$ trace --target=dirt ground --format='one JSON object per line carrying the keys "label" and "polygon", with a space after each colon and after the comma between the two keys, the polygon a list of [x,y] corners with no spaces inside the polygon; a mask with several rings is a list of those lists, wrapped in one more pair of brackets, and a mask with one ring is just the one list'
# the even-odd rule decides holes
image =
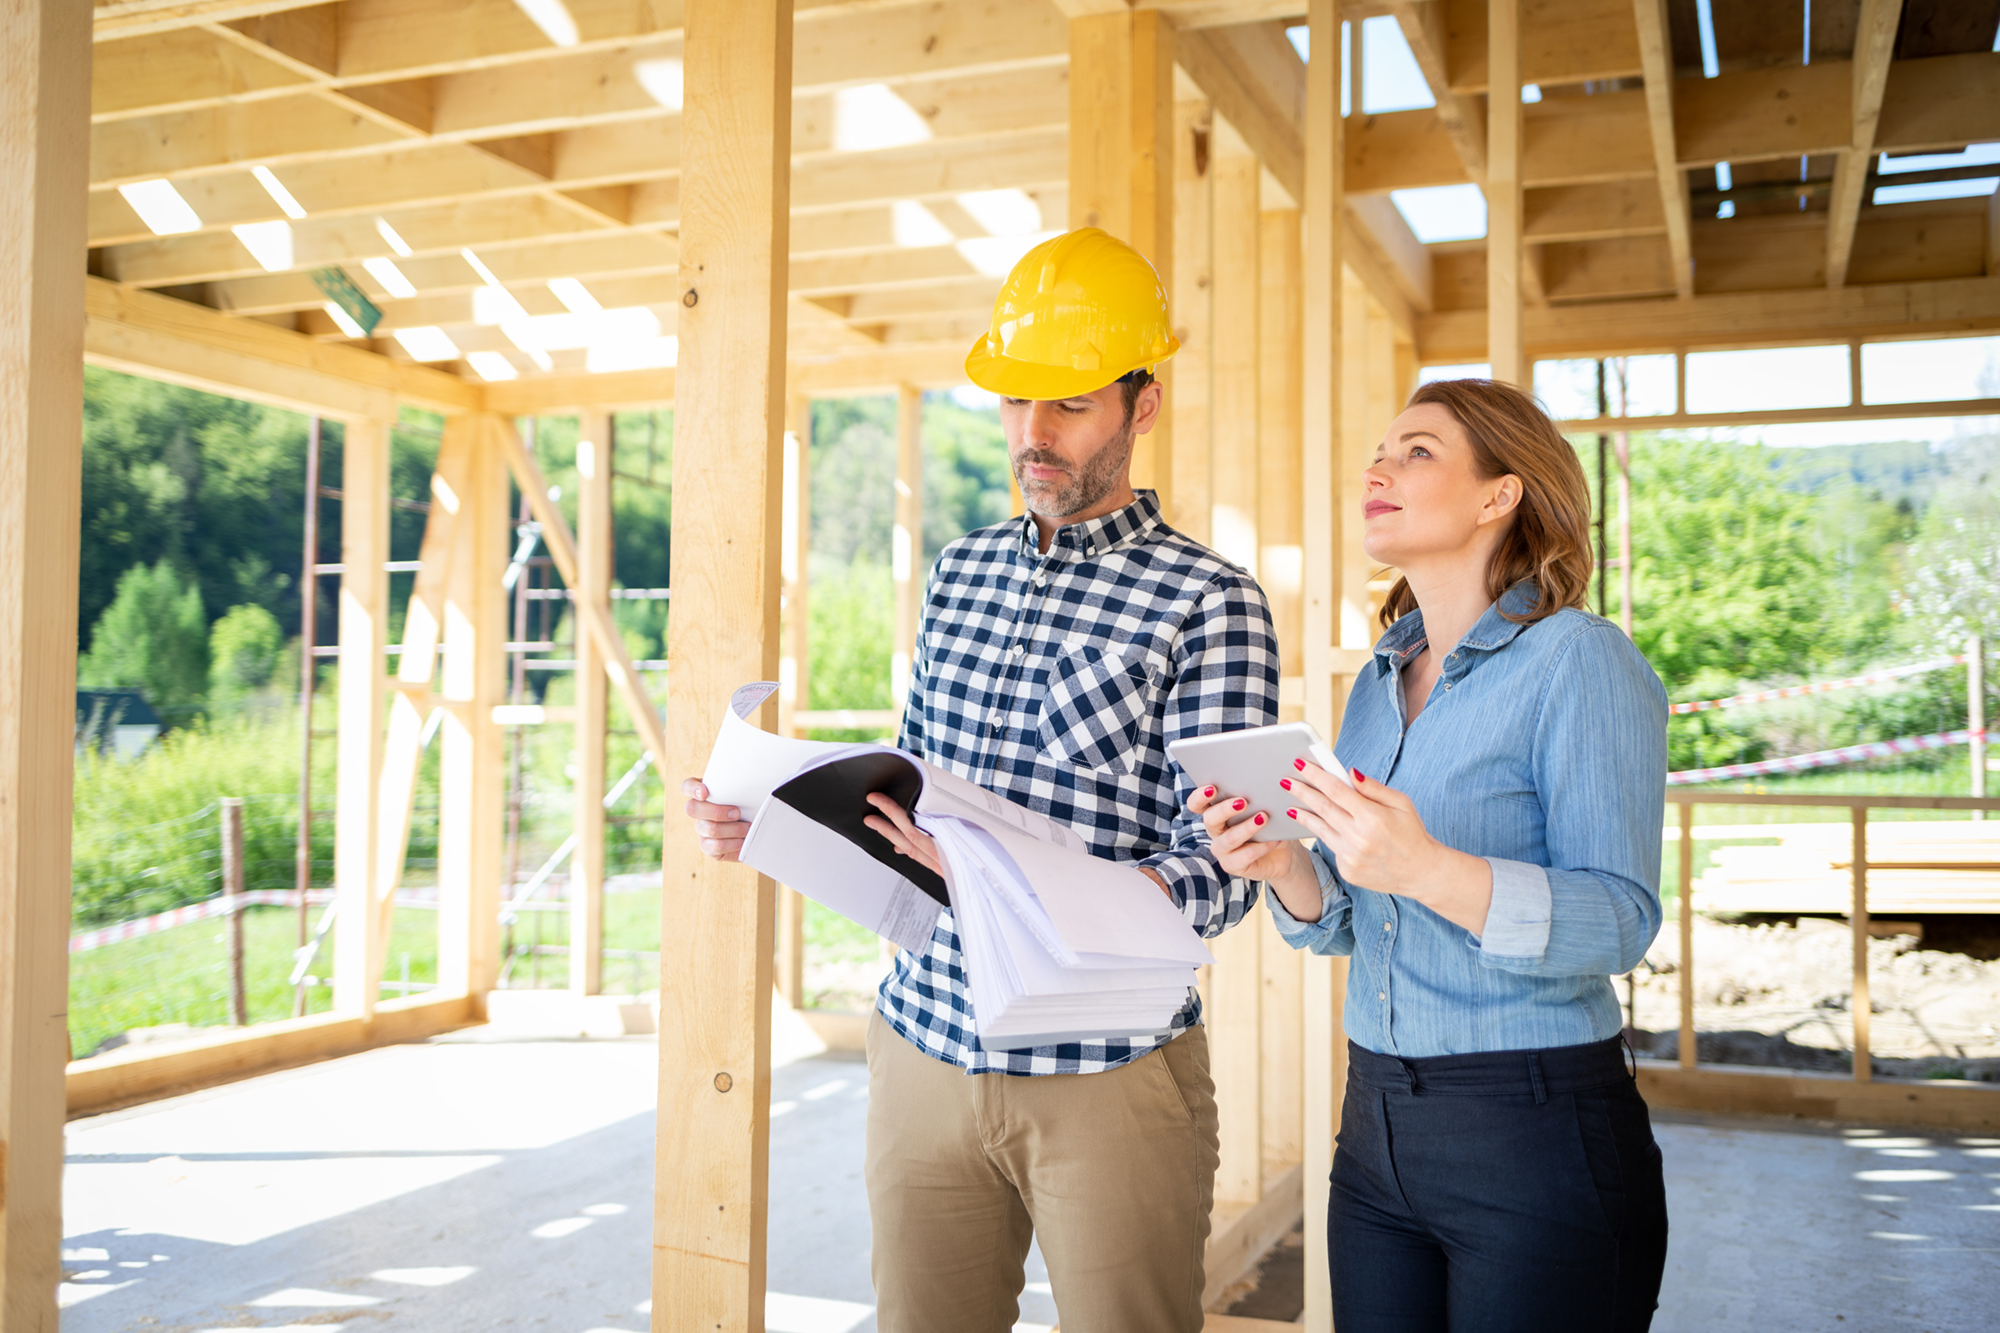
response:
{"label": "dirt ground", "polygon": [[[1697,917],[1694,933],[1695,1016],[1699,1059],[1708,1062],[1847,1072],[1851,1067],[1852,934],[1843,919],[1803,917],[1718,920]],[[2000,1082],[2000,921],[1989,917],[1935,916],[1905,923],[1912,931],[1869,940],[1872,1071],[1887,1077],[1964,1078]],[[1676,924],[1670,920],[1636,974],[1635,1042],[1644,1054],[1673,1059],[1678,1053],[1680,945]],[[1626,996],[1626,981],[1614,982]]]}

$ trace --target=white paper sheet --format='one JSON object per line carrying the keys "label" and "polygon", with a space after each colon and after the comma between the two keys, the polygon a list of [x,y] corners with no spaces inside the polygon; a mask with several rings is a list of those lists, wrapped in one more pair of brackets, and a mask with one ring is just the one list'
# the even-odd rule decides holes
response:
{"label": "white paper sheet", "polygon": [[741,860],[784,884],[810,886],[809,897],[907,950],[920,951],[927,947],[941,910],[936,900],[852,843],[776,799],[765,801],[743,846]]}
{"label": "white paper sheet", "polygon": [[734,692],[702,779],[712,803],[736,806],[747,819],[760,809],[771,791],[809,762],[850,747],[842,743],[816,742],[779,736],[759,729],[747,720],[779,686],[774,681],[743,685]]}

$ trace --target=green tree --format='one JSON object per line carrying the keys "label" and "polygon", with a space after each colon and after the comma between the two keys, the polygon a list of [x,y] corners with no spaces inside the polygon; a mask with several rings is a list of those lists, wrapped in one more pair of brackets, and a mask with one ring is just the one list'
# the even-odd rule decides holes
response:
{"label": "green tree", "polygon": [[283,653],[284,637],[276,618],[265,608],[255,604],[245,604],[234,607],[213,624],[209,634],[210,700],[217,702],[234,702],[269,687]]}
{"label": "green tree", "polygon": [[170,561],[163,559],[151,566],[133,566],[119,580],[116,596],[95,625],[91,649],[79,660],[78,679],[83,687],[139,689],[171,719],[174,709],[185,713],[201,705],[208,681],[208,632],[201,592],[192,580],[184,580]]}

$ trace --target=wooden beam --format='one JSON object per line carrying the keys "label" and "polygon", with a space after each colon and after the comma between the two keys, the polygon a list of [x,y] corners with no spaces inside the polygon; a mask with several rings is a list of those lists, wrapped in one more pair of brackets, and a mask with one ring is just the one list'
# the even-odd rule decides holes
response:
{"label": "wooden beam", "polygon": [[[1486,153],[1485,109],[1475,99],[1461,96],[1451,88],[1448,59],[1445,7],[1432,0],[1392,0],[1389,8],[1436,101],[1436,117],[1472,182],[1484,184]],[[1483,76],[1484,60],[1476,62]]]}
{"label": "wooden beam", "polygon": [[[1637,76],[1642,62],[1634,38],[1631,14],[1623,0],[1562,0],[1524,6],[1519,29],[1519,77],[1523,83],[1558,85]],[[1435,0],[1447,15],[1452,90],[1463,95],[1489,92],[1487,77],[1490,52],[1489,18],[1484,0]]]}
{"label": "wooden beam", "polygon": [[[1097,226],[1134,247],[1152,263],[1168,293],[1173,292],[1174,34],[1169,22],[1158,13],[1125,11],[1072,18],[1068,25],[1070,109],[1068,194],[1070,227]],[[1172,416],[1163,413],[1151,431],[1133,441],[1132,484],[1157,491],[1162,503],[1172,509]],[[1173,366],[1170,361],[1159,372],[1170,395]]]}
{"label": "wooden beam", "polygon": [[[574,994],[591,995],[601,992],[604,916],[606,755],[610,666],[592,634],[577,635],[575,754],[576,775],[573,798],[573,830],[577,838],[569,896],[569,987]],[[576,598],[610,619],[613,562],[612,479],[617,465],[614,414],[601,408],[582,413],[576,458],[579,482]]]}
{"label": "wooden beam", "polygon": [[561,408],[646,408],[672,405],[675,394],[675,370],[670,369],[544,376],[492,383],[483,387],[491,411],[504,417],[530,416]]}
{"label": "wooden beam", "polygon": [[500,965],[498,919],[502,873],[503,755],[501,728],[492,721],[493,708],[504,701],[505,602],[503,585],[509,530],[507,472],[500,436],[512,428],[484,414],[471,425],[477,434],[465,467],[465,488],[452,530],[453,550],[445,592],[438,694],[445,711],[441,732],[438,876],[439,884],[438,986],[470,995],[483,1014],[484,996],[497,985]]}
{"label": "wooden beam", "polygon": [[1209,946],[1216,959],[1208,980],[1209,1007],[1203,1018],[1208,1032],[1218,1118],[1219,1160],[1213,1194],[1218,1207],[1254,1205],[1263,1194],[1262,1013],[1263,954],[1266,943],[1279,947],[1266,905],[1260,901],[1238,926],[1215,939]]}
{"label": "wooden beam", "polygon": [[1650,417],[1584,419],[1559,422],[1559,428],[1577,433],[1619,430],[1642,431],[1724,428],[1765,425],[1834,423],[1879,420],[1925,419],[2000,415],[2000,396],[1928,402],[1850,405],[1826,408],[1776,409],[1720,413],[1679,413]]}
{"label": "wooden beam", "polygon": [[[1368,293],[1349,275],[1345,290],[1343,344],[1346,351],[1341,363],[1343,417],[1337,468],[1340,488],[1339,507],[1343,516],[1359,513],[1365,500],[1365,470],[1374,442],[1382,438],[1388,420],[1377,420],[1377,371],[1383,351],[1371,344],[1373,305]],[[1337,555],[1339,596],[1338,642],[1343,650],[1366,649],[1374,640],[1369,589],[1371,567],[1365,553],[1361,523],[1343,523]]]}
{"label": "wooden beam", "polygon": [[1265,355],[1260,351],[1262,276],[1260,257],[1260,164],[1254,156],[1224,155],[1213,162],[1214,277],[1211,434],[1213,439],[1211,544],[1222,556],[1258,576],[1258,518],[1262,433],[1260,419],[1260,377]]}
{"label": "wooden beam", "polygon": [[[675,616],[665,772],[700,772],[734,687],[770,677],[777,667],[790,109],[793,23],[791,0],[687,0],[685,174],[681,235],[683,299],[674,463]],[[763,1327],[773,935],[773,885],[744,867],[710,862],[681,817],[668,817],[663,884],[682,909],[680,926],[662,934],[659,1135],[656,1172],[652,1320],[659,1333]]]}
{"label": "wooden beam", "polygon": [[1619,238],[1637,235],[1666,235],[1667,225],[1660,185],[1655,179],[1606,182],[1597,185],[1532,188],[1524,191],[1524,240],[1530,244]]}
{"label": "wooden beam", "polygon": [[85,278],[86,322],[84,359],[91,364],[298,411],[349,419],[373,417],[393,420],[399,402],[449,414],[478,409],[482,390],[448,373],[353,348],[322,344],[308,337],[252,321],[237,319],[192,303]]}
{"label": "wooden beam", "polygon": [[1175,58],[1214,105],[1215,111],[1233,126],[1270,169],[1278,181],[1297,200],[1304,174],[1303,150],[1298,128],[1303,116],[1303,69],[1288,44],[1282,53],[1266,47],[1254,48],[1255,58],[1224,32],[1194,32],[1179,35]]}
{"label": "wooden beam", "polygon": [[1905,152],[1932,149],[1949,151],[1967,143],[1991,139],[2000,128],[2000,51],[1972,53],[1893,62],[1889,71],[1876,140],[1879,150]]}
{"label": "wooden beam", "polygon": [[1895,40],[1903,10],[1903,0],[1862,0],[1855,39],[1851,89],[1851,143],[1837,158],[1828,218],[1826,280],[1829,288],[1845,285],[1854,237],[1866,187]]}
{"label": "wooden beam", "polygon": [[1169,524],[1201,543],[1212,541],[1212,369],[1215,350],[1213,315],[1213,111],[1208,101],[1190,100],[1177,103],[1175,112],[1173,314],[1181,348],[1175,358],[1173,395],[1165,407],[1173,413],[1172,478],[1173,507],[1168,513]]}
{"label": "wooden beam", "polygon": [[[811,625],[810,586],[812,400],[796,392],[787,397],[781,528],[782,637],[780,664],[780,734],[801,735],[806,730],[795,723],[800,712],[811,710]],[[780,996],[794,1009],[804,1008],[805,922],[807,899],[797,891],[780,885],[777,904],[777,988]]]}
{"label": "wooden beam", "polygon": [[[1261,271],[1258,339],[1257,469],[1257,577],[1269,601],[1278,640],[1280,679],[1304,676],[1303,572],[1304,562],[1304,503],[1302,485],[1302,415],[1306,392],[1303,352],[1302,261],[1302,214],[1296,209],[1264,211],[1260,220],[1257,255]],[[1275,1140],[1267,1134],[1266,1157],[1290,1162],[1299,1160],[1295,1061],[1290,1061],[1293,1082],[1266,1097],[1266,1126],[1280,1126]],[[1295,991],[1296,976],[1266,956],[1267,1001],[1273,976],[1280,976]],[[1277,1026],[1297,1042],[1297,995],[1292,992],[1286,1019]],[[1281,707],[1282,720],[1303,720],[1303,704]]]}
{"label": "wooden beam", "polygon": [[84,335],[80,287],[89,72],[88,25],[81,7],[56,0],[19,0],[0,11],[0,269],[10,290],[0,328],[0,539],[0,870],[0,1216],[0,1324],[9,1329],[56,1329],[62,1219],[63,1068],[68,1054],[67,1018],[76,600],[78,587],[82,377],[78,354]]}
{"label": "wooden beam", "polygon": [[[1320,55],[1308,64],[1303,193],[1305,224],[1301,287],[1304,405],[1301,419],[1304,540],[1303,603],[1306,720],[1325,738],[1336,739],[1342,692],[1333,670],[1337,602],[1336,561],[1345,517],[1339,507],[1339,436],[1342,419],[1341,363],[1347,146],[1341,105],[1340,18],[1336,0],[1309,0],[1310,49]],[[1302,1058],[1305,1291],[1304,1324],[1309,1333],[1332,1333],[1327,1225],[1330,1177],[1345,1073],[1340,1020],[1344,962],[1316,955],[1301,960],[1304,1017]]]}
{"label": "wooden beam", "polygon": [[[1963,280],[1861,285],[1832,290],[1819,286],[1797,290],[1698,296],[1686,301],[1616,301],[1527,312],[1527,346],[1531,357],[1590,357],[1740,347],[1834,343],[1873,338],[1939,337],[2000,331],[2000,279],[1972,278]],[[1418,354],[1427,365],[1477,362],[1485,357],[1484,311],[1450,310],[1419,319]]]}
{"label": "wooden beam", "polygon": [[1853,75],[1848,62],[1824,62],[1728,72],[1713,79],[1677,79],[1674,96],[1675,134],[1681,166],[1705,166],[1720,161],[1744,162],[1838,151],[1849,142],[1852,130]]}
{"label": "wooden beam", "polygon": [[1645,98],[1659,194],[1666,228],[1675,292],[1684,299],[1693,295],[1693,270],[1687,184],[1680,162],[1676,126],[1673,54],[1665,0],[1633,0],[1644,75]]}
{"label": "wooden beam", "polygon": [[1520,0],[1489,0],[1487,15],[1488,82],[1493,94],[1489,102],[1486,198],[1488,209],[1487,264],[1488,357],[1493,379],[1531,387],[1531,365],[1526,361],[1523,343],[1523,187],[1522,164],[1525,124],[1520,97]]}
{"label": "wooden beam", "polygon": [[383,780],[389,592],[385,563],[389,556],[390,466],[389,422],[377,418],[346,422],[342,454],[341,549],[343,570],[338,597],[339,678],[336,799],[341,815],[335,825],[335,885],[339,903],[334,942],[334,1008],[368,1018],[377,1005],[387,940],[383,915],[378,911],[382,824],[378,796]]}
{"label": "wooden beam", "polygon": [[898,387],[896,472],[893,481],[892,569],[894,616],[891,662],[891,707],[900,709],[906,700],[921,618],[924,579],[923,544],[923,462],[922,391],[912,384]]}

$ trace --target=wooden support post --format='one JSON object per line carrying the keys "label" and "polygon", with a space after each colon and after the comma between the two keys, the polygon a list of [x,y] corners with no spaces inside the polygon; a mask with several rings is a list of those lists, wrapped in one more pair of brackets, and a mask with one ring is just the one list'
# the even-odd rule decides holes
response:
{"label": "wooden support post", "polygon": [[1260,1054],[1263,1178],[1270,1182],[1303,1160],[1303,1075],[1299,1054],[1304,1035],[1302,1003],[1305,953],[1285,945],[1269,924],[1267,911],[1260,902],[1260,911],[1267,919],[1253,924],[1269,930],[1261,946]]}
{"label": "wooden support post", "polygon": [[892,642],[891,707],[901,710],[906,700],[921,616],[924,573],[922,538],[923,454],[921,390],[906,383],[898,387],[898,438],[896,474],[894,481],[894,523],[892,533],[892,571],[894,606],[894,637]]}
{"label": "wooden support post", "polygon": [[1172,452],[1172,507],[1167,518],[1174,527],[1203,544],[1210,542],[1213,499],[1211,461],[1213,331],[1212,190],[1213,112],[1207,101],[1184,101],[1175,106],[1174,197],[1175,201],[1172,312],[1182,345],[1173,362],[1173,394],[1166,407],[1173,417]]}
{"label": "wooden support post", "polygon": [[439,988],[445,992],[464,991],[483,1007],[485,994],[497,985],[499,969],[499,911],[504,793],[503,735],[491,712],[504,699],[505,571],[509,522],[507,472],[499,434],[512,428],[496,418],[481,415],[465,470],[465,486],[453,530],[454,547],[445,589],[439,695],[446,712],[441,731],[439,846]]}
{"label": "wooden support post", "polygon": [[[1338,601],[1337,558],[1346,516],[1339,507],[1339,437],[1342,420],[1343,253],[1345,226],[1345,128],[1341,113],[1340,16],[1337,0],[1308,0],[1311,59],[1307,71],[1305,213],[1302,296],[1304,379],[1303,439],[1305,688],[1306,718],[1329,742],[1335,738],[1344,694],[1333,670]],[[1313,1333],[1332,1333],[1330,1282],[1326,1259],[1329,1182],[1346,1070],[1340,1006],[1346,978],[1346,961],[1317,955],[1302,959],[1303,1048],[1302,1052],[1305,1258],[1305,1327]]]}
{"label": "wooden support post", "polygon": [[339,910],[334,927],[334,1008],[368,1018],[377,1006],[387,939],[377,907],[381,848],[378,791],[383,769],[386,692],[389,526],[389,423],[374,418],[345,422],[340,506],[342,564],[338,608],[338,697],[336,807],[334,861]]}
{"label": "wooden support post", "polygon": [[[811,401],[804,394],[794,394],[787,401],[781,553],[783,617],[780,671],[780,733],[790,735],[798,733],[791,719],[798,710],[810,708],[810,553]],[[804,925],[807,900],[795,891],[780,885],[777,903],[777,985],[780,996],[793,1008],[804,1007]]]}
{"label": "wooden support post", "polygon": [[1655,172],[1663,204],[1670,258],[1677,295],[1683,299],[1693,295],[1690,206],[1685,172],[1679,166],[1673,105],[1674,55],[1666,0],[1633,0]]}
{"label": "wooden support post", "polygon": [[1213,299],[1212,422],[1213,457],[1211,467],[1213,506],[1211,544],[1217,552],[1256,576],[1258,572],[1258,531],[1260,428],[1260,303],[1262,280],[1259,254],[1261,165],[1254,156],[1234,153],[1217,157],[1213,164],[1214,295]]}
{"label": "wooden support post", "polygon": [[470,476],[470,465],[483,425],[478,417],[461,415],[446,420],[430,482],[430,507],[419,551],[419,566],[406,608],[403,641],[391,700],[379,791],[381,869],[376,884],[379,931],[386,940],[407,855],[411,819],[422,754],[421,737],[433,705],[438,653],[445,616],[445,599],[457,543],[456,528]]}
{"label": "wooden support post", "polygon": [[[1978,634],[1968,638],[1966,650],[1968,663],[1968,713],[1970,776],[1969,795],[1979,799],[1986,795],[1986,770],[1987,742],[1986,731],[1984,638]],[[1983,820],[1985,811],[1970,811],[1970,818],[1975,821]]]}
{"label": "wooden support post", "polygon": [[1868,807],[1858,804],[1851,809],[1851,881],[1852,979],[1850,1013],[1852,1024],[1852,1078],[1859,1082],[1872,1081],[1872,1064],[1870,1038],[1871,1003],[1868,970],[1869,927],[1867,837]]}
{"label": "wooden support post", "polygon": [[[1258,544],[1257,572],[1271,607],[1280,654],[1281,720],[1300,720],[1304,717],[1303,694],[1286,695],[1304,683],[1302,599],[1304,505],[1301,485],[1302,435],[1301,419],[1305,398],[1302,333],[1301,214],[1294,208],[1262,213],[1258,251],[1261,274],[1258,359],[1260,367],[1257,532]],[[1296,1012],[1290,1027],[1296,1039]]]}
{"label": "wooden support post", "polygon": [[[1070,20],[1069,226],[1097,226],[1133,246],[1154,265],[1168,293],[1173,293],[1174,31],[1167,15],[1153,10],[1127,11],[1120,6],[1118,12],[1088,14]],[[1134,487],[1155,489],[1166,513],[1174,513],[1172,414],[1164,412],[1149,434],[1135,438],[1131,471]],[[1159,372],[1171,404],[1176,365],[1169,360]]]}
{"label": "wooden support post", "polygon": [[[1387,422],[1372,422],[1374,349],[1369,344],[1371,296],[1350,269],[1344,275],[1342,385],[1342,425],[1338,455],[1341,513],[1346,516],[1358,515],[1364,500],[1364,473],[1374,440],[1378,440]],[[1345,649],[1365,648],[1372,643],[1371,604],[1368,588],[1369,563],[1362,545],[1363,527],[1358,521],[1342,524],[1338,572],[1340,616],[1337,642]]]}
{"label": "wooden support post", "polygon": [[[606,816],[604,805],[609,686],[605,656],[576,619],[576,686],[574,830],[577,837],[569,893],[569,987],[576,994],[598,994],[602,988],[603,907]],[[579,477],[576,598],[610,616],[613,567],[612,492],[615,458],[614,418],[608,410],[584,412],[576,458]]]}
{"label": "wooden support post", "polygon": [[1692,891],[1695,848],[1693,836],[1693,804],[1685,801],[1679,805],[1680,837],[1677,854],[1677,897],[1676,908],[1680,956],[1677,972],[1679,995],[1679,1037],[1678,1062],[1681,1068],[1691,1070],[1697,1066],[1698,1050],[1694,1012],[1693,921]]}
{"label": "wooden support post", "polygon": [[[771,676],[777,668],[793,25],[791,0],[686,0],[685,21],[677,395],[673,474],[675,570],[666,772],[677,777],[701,772],[734,687]],[[771,883],[744,866],[710,861],[683,817],[670,812],[666,824],[652,1316],[657,1333],[762,1329],[764,1321],[774,894]]]}
{"label": "wooden support post", "polygon": [[244,970],[244,918],[245,903],[243,803],[241,798],[220,798],[220,864],[228,928],[231,1013],[233,1025],[248,1026]]}
{"label": "wooden support post", "polygon": [[86,7],[61,0],[16,0],[0,10],[0,272],[9,293],[0,317],[0,598],[0,1328],[54,1330],[57,1323],[67,1032],[67,941],[69,932],[76,622],[79,559],[83,311],[92,24]]}
{"label": "wooden support post", "polygon": [[1488,347],[1492,378],[1531,388],[1530,367],[1525,354],[1522,277],[1524,225],[1522,163],[1524,120],[1520,92],[1520,0],[1488,0],[1488,134],[1486,195],[1488,207],[1487,263]]}
{"label": "wooden support post", "polygon": [[1254,1204],[1261,1196],[1264,1168],[1262,1078],[1263,1041],[1262,1030],[1263,949],[1266,939],[1280,947],[1262,899],[1239,925],[1209,943],[1216,960],[1210,976],[1208,994],[1213,1009],[1205,1015],[1218,1112],[1220,1155],[1214,1195],[1217,1206]]}
{"label": "wooden support post", "polygon": [[1903,8],[1903,0],[1861,0],[1851,67],[1851,144],[1837,156],[1828,213],[1826,279],[1829,288],[1844,287],[1870,167],[1887,79]]}

